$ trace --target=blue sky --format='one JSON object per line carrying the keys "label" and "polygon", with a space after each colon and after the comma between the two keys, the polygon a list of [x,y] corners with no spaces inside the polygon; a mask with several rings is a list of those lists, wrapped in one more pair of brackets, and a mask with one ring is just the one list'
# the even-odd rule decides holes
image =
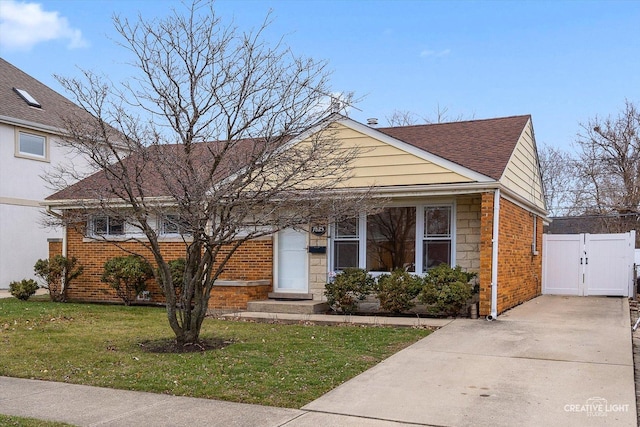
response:
{"label": "blue sky", "polygon": [[[410,111],[421,117],[435,118],[438,107],[448,110],[449,117],[484,118],[525,114],[532,114],[537,142],[569,149],[581,123],[597,115],[615,114],[623,108],[625,98],[640,104],[640,1],[273,1],[220,0],[215,3],[219,14],[225,20],[233,19],[241,30],[259,26],[271,9],[273,22],[266,35],[274,42],[282,35],[296,53],[329,61],[334,91],[352,91],[362,99],[349,114],[354,119],[364,123],[368,117],[377,117],[383,126],[394,110]],[[65,94],[53,77],[53,73],[69,77],[79,75],[78,67],[104,72],[119,81],[131,72],[124,64],[125,52],[115,44],[118,39],[110,18],[115,14],[134,18],[139,13],[146,19],[166,15],[172,7],[181,8],[178,1],[93,0],[0,0],[0,56],[59,92]]]}

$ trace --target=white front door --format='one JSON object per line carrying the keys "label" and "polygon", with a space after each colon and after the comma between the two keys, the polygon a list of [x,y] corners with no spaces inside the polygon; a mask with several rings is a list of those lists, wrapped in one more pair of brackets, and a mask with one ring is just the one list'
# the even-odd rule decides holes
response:
{"label": "white front door", "polygon": [[308,260],[307,243],[308,233],[299,231],[292,229],[285,229],[277,233],[277,259],[275,265],[275,280],[274,292],[308,293]]}

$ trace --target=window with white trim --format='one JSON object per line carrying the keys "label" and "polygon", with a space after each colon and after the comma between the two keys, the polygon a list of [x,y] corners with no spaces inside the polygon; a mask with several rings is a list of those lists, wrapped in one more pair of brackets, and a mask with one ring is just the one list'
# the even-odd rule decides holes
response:
{"label": "window with white trim", "polygon": [[423,248],[423,258],[422,265],[424,271],[443,263],[451,265],[452,245],[452,210],[451,206],[428,206],[424,208],[424,230],[422,242]]}
{"label": "window with white trim", "polygon": [[121,236],[125,234],[124,220],[108,216],[96,216],[91,219],[90,225],[91,235],[108,236]]}
{"label": "window with white trim", "polygon": [[47,150],[47,139],[45,136],[33,133],[18,130],[16,151],[16,155],[24,157],[36,158],[40,160],[46,160],[48,155]]}
{"label": "window with white trim", "polygon": [[339,271],[348,268],[357,268],[359,264],[360,234],[359,229],[359,218],[352,218],[335,223],[334,228],[333,251],[333,271]]}
{"label": "window with white trim", "polygon": [[362,268],[372,272],[388,272],[400,268],[420,274],[444,262],[450,265],[455,262],[454,255],[455,218],[454,209],[455,204],[451,204],[423,205],[385,208],[380,213],[337,222],[333,225],[331,253],[333,270],[338,271],[350,267]]}
{"label": "window with white trim", "polygon": [[187,228],[185,223],[180,220],[180,215],[176,214],[166,214],[161,217],[160,228],[160,234],[165,235],[180,235],[187,234]]}

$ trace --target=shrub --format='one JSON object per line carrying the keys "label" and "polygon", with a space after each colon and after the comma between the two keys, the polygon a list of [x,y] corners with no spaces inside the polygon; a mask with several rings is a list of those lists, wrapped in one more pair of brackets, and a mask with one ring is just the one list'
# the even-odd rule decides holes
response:
{"label": "shrub", "polygon": [[348,268],[336,275],[333,281],[326,284],[324,293],[331,308],[337,311],[340,311],[346,314],[353,314],[357,309],[357,302],[364,300],[371,291],[375,280],[365,270],[354,268]]}
{"label": "shrub", "polygon": [[29,299],[36,292],[39,287],[35,280],[31,279],[24,279],[20,281],[14,281],[10,283],[9,288],[10,294],[16,298],[25,301]]}
{"label": "shrub", "polygon": [[[170,261],[167,263],[169,268],[172,280],[173,285],[177,295],[182,288],[184,279],[184,274],[186,266],[186,260],[183,258]],[[164,287],[161,282],[159,268],[156,275],[158,278],[158,283],[164,294]]]}
{"label": "shrub", "polygon": [[48,290],[51,301],[62,302],[67,301],[67,294],[73,280],[82,274],[84,267],[80,265],[75,257],[68,258],[61,255],[57,255],[49,259],[39,259],[34,266],[35,275],[39,277],[46,282],[42,287]]}
{"label": "shrub", "polygon": [[140,257],[132,255],[123,257],[116,257],[109,260],[104,264],[104,271],[101,280],[106,283],[115,290],[118,297],[122,299],[125,305],[130,305],[135,296],[146,290],[146,281],[153,276],[153,271],[149,263]]}
{"label": "shrub", "polygon": [[472,285],[467,283],[477,275],[475,273],[463,272],[460,266],[453,268],[445,264],[442,264],[429,270],[423,280],[423,288],[418,297],[421,302],[432,305],[431,311],[437,313],[443,313],[449,315],[456,315],[472,296]]}
{"label": "shrub", "polygon": [[381,309],[393,313],[400,313],[409,310],[415,306],[415,299],[421,290],[422,284],[422,280],[418,277],[407,272],[403,269],[397,269],[390,274],[385,274],[379,277],[375,287],[376,295],[379,300]]}

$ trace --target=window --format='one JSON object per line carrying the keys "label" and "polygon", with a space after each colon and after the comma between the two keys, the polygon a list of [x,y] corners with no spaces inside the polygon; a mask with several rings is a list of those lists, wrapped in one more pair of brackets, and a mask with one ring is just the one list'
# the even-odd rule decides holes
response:
{"label": "window", "polygon": [[30,93],[23,89],[21,89],[14,87],[13,89],[29,106],[37,108],[41,108],[41,105]]}
{"label": "window", "polygon": [[160,227],[160,234],[186,234],[186,224],[180,220],[180,216],[176,214],[168,214],[162,216]]}
{"label": "window", "polygon": [[415,272],[416,207],[394,207],[388,208],[377,214],[367,216],[367,262],[366,267],[368,271],[382,271],[389,272],[399,268],[403,268],[411,272]]}
{"label": "window", "polygon": [[349,268],[357,268],[359,265],[359,250],[360,246],[359,241],[359,220],[354,218],[336,223],[334,227],[333,257],[334,263],[333,270],[337,271]]}
{"label": "window", "polygon": [[91,231],[93,235],[113,235],[117,236],[124,235],[124,220],[116,218],[107,216],[97,216],[92,219],[91,224]]}
{"label": "window", "polygon": [[350,267],[359,267],[371,272],[389,272],[399,268],[420,274],[442,263],[452,264],[455,260],[454,255],[455,216],[453,204],[427,206],[389,207],[376,214],[338,222],[333,225],[332,248],[332,265],[334,272]]}
{"label": "window", "polygon": [[16,154],[19,156],[35,157],[41,159],[46,159],[48,154],[46,144],[46,137],[36,134],[20,131],[19,130],[17,141]]}
{"label": "window", "polygon": [[423,248],[423,259],[422,263],[424,271],[443,263],[451,264],[452,235],[451,228],[451,206],[432,206],[424,208],[424,225]]}

